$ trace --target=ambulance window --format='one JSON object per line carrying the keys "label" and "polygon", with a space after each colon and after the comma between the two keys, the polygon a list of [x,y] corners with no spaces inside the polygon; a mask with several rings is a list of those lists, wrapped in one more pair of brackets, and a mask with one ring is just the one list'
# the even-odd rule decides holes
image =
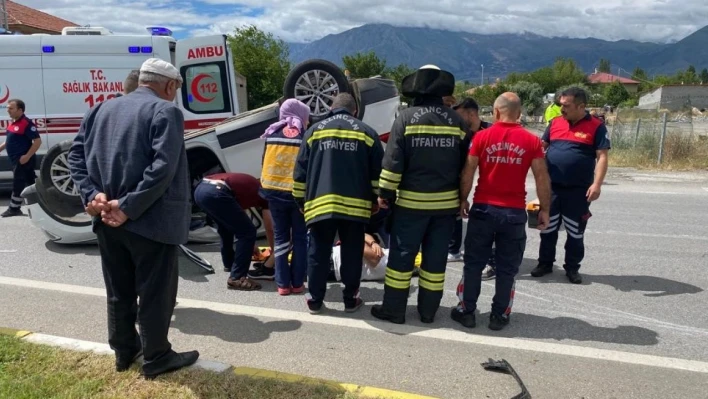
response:
{"label": "ambulance window", "polygon": [[228,86],[225,62],[215,62],[203,64],[185,66],[181,68],[181,72],[184,79],[182,90],[182,98],[185,109],[196,114],[231,112],[230,97],[226,91]]}

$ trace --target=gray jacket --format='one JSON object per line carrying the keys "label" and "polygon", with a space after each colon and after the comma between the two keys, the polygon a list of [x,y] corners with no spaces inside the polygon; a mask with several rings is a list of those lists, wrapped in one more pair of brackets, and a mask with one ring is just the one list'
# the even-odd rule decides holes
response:
{"label": "gray jacket", "polygon": [[72,178],[80,190],[83,202],[87,204],[99,193],[105,193],[109,200],[117,199],[129,220],[122,226],[127,230],[158,242],[175,245],[185,243],[188,238],[190,215],[190,183],[184,141],[184,117],[180,109],[173,103],[161,99],[148,87],[140,87],[131,94],[107,101],[89,110],[86,114],[68,155]]}

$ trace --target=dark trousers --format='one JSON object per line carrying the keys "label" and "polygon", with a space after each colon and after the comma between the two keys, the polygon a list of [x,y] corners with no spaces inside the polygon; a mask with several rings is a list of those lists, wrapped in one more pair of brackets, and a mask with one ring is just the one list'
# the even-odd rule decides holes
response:
{"label": "dark trousers", "polygon": [[392,223],[389,256],[386,270],[383,305],[387,312],[398,315],[405,315],[415,258],[420,250],[423,254],[419,274],[418,311],[422,317],[432,318],[436,313],[443,295],[447,257],[447,251],[449,242],[453,233],[456,215],[429,215],[400,208],[394,208],[392,216]]}
{"label": "dark trousers", "polygon": [[459,305],[463,312],[474,312],[477,307],[477,301],[481,291],[481,275],[492,251],[492,246],[496,245],[495,257],[496,269],[495,292],[492,305],[492,312],[499,315],[510,315],[513,302],[515,278],[523,259],[526,243],[526,229],[527,215],[525,209],[514,209],[483,205],[474,205],[470,211],[468,230],[465,241],[463,302]]}
{"label": "dark trousers", "polygon": [[27,187],[35,183],[36,177],[35,170],[36,160],[36,156],[32,156],[28,162],[20,165],[19,160],[12,163],[13,177],[13,186],[9,208],[18,209],[22,206],[21,192]]}
{"label": "dark trousers", "polygon": [[[142,347],[145,365],[162,360],[173,352],[168,337],[169,326],[175,305],[178,286],[178,249],[176,245],[162,244],[128,231],[121,227],[112,228],[97,220],[94,226],[101,256],[103,274],[107,292],[108,340],[117,358],[131,359]],[[140,336],[135,330],[136,319],[140,327]]]}
{"label": "dark trousers", "polygon": [[539,264],[551,267],[556,259],[556,248],[559,229],[562,222],[565,226],[567,237],[565,244],[565,259],[564,270],[572,272],[577,272],[584,257],[584,234],[588,220],[592,216],[589,209],[590,204],[586,198],[587,187],[565,187],[552,185],[552,199],[550,213],[550,220],[548,228],[541,232],[541,240],[539,254]]}
{"label": "dark trousers", "polygon": [[[462,243],[462,238],[463,222],[461,217],[457,216],[455,227],[452,237],[449,244],[448,251],[449,254],[459,254]],[[492,252],[487,264],[493,267],[495,266],[495,247],[493,247]]]}
{"label": "dark trousers", "polygon": [[[274,227],[275,282],[281,288],[288,288],[293,287],[298,288],[303,286],[307,268],[307,228],[304,217],[297,205],[294,201],[270,200],[269,205]],[[287,261],[291,250],[293,251],[292,262]]]}
{"label": "dark trousers", "polygon": [[330,261],[335,237],[338,233],[341,244],[341,254],[342,262],[340,272],[344,286],[343,295],[345,306],[352,307],[356,304],[356,298],[358,297],[361,277],[364,241],[364,236],[366,228],[366,222],[358,222],[340,219],[327,219],[310,224],[310,235],[308,257],[308,286],[309,296],[308,300],[315,304],[323,302],[327,287],[327,280],[330,270]]}
{"label": "dark trousers", "polygon": [[[194,194],[195,203],[217,223],[221,244],[221,252],[224,268],[231,270],[230,278],[236,280],[246,276],[249,269],[252,255],[257,236],[256,228],[250,218],[238,203],[230,189],[226,185],[201,182],[197,187]],[[234,239],[236,240],[234,251]]]}

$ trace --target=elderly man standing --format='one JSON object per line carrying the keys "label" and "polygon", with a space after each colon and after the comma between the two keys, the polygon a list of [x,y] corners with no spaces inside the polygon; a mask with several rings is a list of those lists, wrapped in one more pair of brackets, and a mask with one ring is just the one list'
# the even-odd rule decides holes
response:
{"label": "elderly man standing", "polygon": [[[522,261],[526,244],[526,176],[531,168],[536,181],[536,190],[540,202],[539,229],[543,229],[548,222],[550,202],[550,185],[541,141],[538,137],[521,127],[517,121],[521,113],[521,101],[516,94],[508,92],[498,97],[494,104],[495,124],[474,136],[462,176],[460,195],[462,217],[470,217],[465,243],[463,286],[457,288],[461,298],[458,307],[452,309],[451,318],[469,328],[476,327],[475,312],[481,289],[482,271],[492,251],[492,246],[496,244],[497,279],[490,317],[489,329],[500,330],[508,324],[513,302],[515,279]],[[479,176],[471,210],[467,199],[473,185],[473,177],[479,168]]]}
{"label": "elderly man standing", "polygon": [[[72,177],[79,188],[88,214],[94,216],[93,231],[97,234],[108,301],[108,340],[116,355],[116,371],[126,371],[142,352],[144,359],[142,370],[146,379],[196,363],[199,355],[197,351],[178,353],[173,351],[167,336],[176,299],[178,276],[178,245],[187,241],[190,215],[190,188],[183,136],[184,117],[173,101],[182,81],[179,71],[169,63],[155,58],[146,60],[140,69],[139,86],[132,94],[102,103],[87,112],[69,154]],[[136,317],[140,327],[140,335],[135,329]]]}
{"label": "elderly man standing", "polygon": [[610,146],[606,128],[602,120],[589,114],[585,108],[587,103],[587,94],[583,89],[572,87],[559,94],[562,118],[552,119],[542,138],[544,145],[547,149],[546,158],[552,185],[552,200],[549,226],[541,235],[538,264],[531,272],[532,277],[541,277],[552,272],[555,259],[559,227],[562,222],[567,230],[564,268],[569,281],[574,284],[583,283],[579,272],[580,264],[584,257],[584,234],[588,219],[592,216],[589,209],[590,203],[598,199],[608,166],[608,153]]}

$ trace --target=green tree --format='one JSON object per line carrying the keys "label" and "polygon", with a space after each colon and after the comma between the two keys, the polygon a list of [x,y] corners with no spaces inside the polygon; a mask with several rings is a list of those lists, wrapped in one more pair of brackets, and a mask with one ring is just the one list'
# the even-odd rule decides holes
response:
{"label": "green tree", "polygon": [[481,106],[491,106],[494,102],[498,96],[507,91],[509,91],[509,87],[503,83],[498,83],[494,85],[489,85],[479,86],[475,88],[473,94],[465,97],[473,97],[476,102]]}
{"label": "green tree", "polygon": [[708,69],[706,68],[704,68],[701,72],[700,74],[700,78],[701,84],[705,85],[708,84]]}
{"label": "green tree", "polygon": [[558,86],[570,85],[580,82],[586,82],[587,79],[585,74],[573,59],[569,58],[558,58],[552,67],[555,84],[558,85],[552,90],[547,92],[552,92],[557,89]]}
{"label": "green tree", "polygon": [[638,90],[639,92],[643,92],[651,89],[655,85],[649,81],[649,78],[644,70],[640,67],[636,67],[632,72],[631,79],[635,80],[640,82]]}
{"label": "green tree", "polygon": [[631,97],[625,87],[620,82],[614,82],[609,85],[605,87],[604,96],[608,103],[613,106],[616,106],[626,101]]}
{"label": "green tree", "polygon": [[289,49],[285,42],[276,38],[270,33],[263,32],[253,25],[236,28],[233,34],[227,38],[232,51],[235,55],[234,60],[235,71],[246,77],[248,84],[248,105],[251,110],[271,103],[282,96],[285,79],[291,67],[289,60]]}
{"label": "green tree", "polygon": [[371,51],[367,53],[362,53],[360,52],[353,55],[345,55],[342,59],[344,66],[351,74],[352,78],[367,78],[378,75],[383,75],[386,70],[386,62],[378,57],[374,51]]}
{"label": "green tree", "polygon": [[611,73],[611,63],[608,59],[602,58],[599,60],[598,71],[598,72]]}
{"label": "green tree", "polygon": [[525,81],[520,81],[510,87],[510,90],[516,93],[520,98],[524,109],[528,115],[532,115],[535,109],[542,105],[544,93],[542,88],[539,84]]}

